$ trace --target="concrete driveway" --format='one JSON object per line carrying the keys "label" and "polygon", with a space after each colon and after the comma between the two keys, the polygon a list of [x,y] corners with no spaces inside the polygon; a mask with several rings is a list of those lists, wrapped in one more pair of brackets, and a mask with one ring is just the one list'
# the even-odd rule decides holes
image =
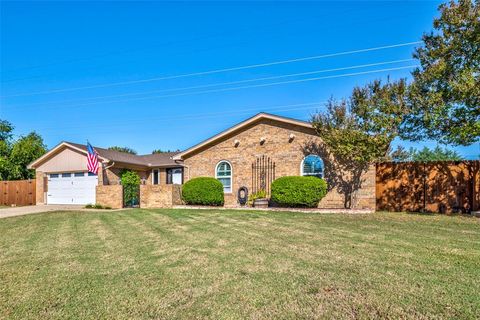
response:
{"label": "concrete driveway", "polygon": [[79,210],[83,209],[85,207],[82,205],[40,205],[36,206],[28,206],[14,207],[0,208],[0,219],[9,217],[25,215],[52,211]]}

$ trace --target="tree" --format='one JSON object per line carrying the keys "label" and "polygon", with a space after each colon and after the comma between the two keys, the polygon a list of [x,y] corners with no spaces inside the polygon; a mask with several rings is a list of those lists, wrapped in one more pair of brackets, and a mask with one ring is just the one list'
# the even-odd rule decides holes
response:
{"label": "tree", "polygon": [[33,132],[14,141],[13,138],[13,131],[14,127],[10,122],[0,119],[0,180],[13,180],[34,178],[34,170],[28,170],[27,165],[46,153],[46,147],[41,137],[37,133]]}
{"label": "tree", "polygon": [[6,120],[1,120],[0,118],[0,141],[10,141],[13,135],[13,133],[12,133],[14,128],[12,124]]}
{"label": "tree", "polygon": [[167,149],[167,150],[156,149],[152,151],[152,154],[168,153],[175,152],[179,152],[178,148],[176,151],[175,151]]}
{"label": "tree", "polygon": [[410,152],[412,161],[422,162],[437,161],[459,161],[463,159],[461,155],[458,154],[455,150],[451,150],[447,148],[442,149],[440,146],[436,146],[434,149],[430,149],[427,147],[422,148],[424,149],[418,150],[412,149]]}
{"label": "tree", "polygon": [[407,89],[406,81],[402,80],[382,85],[381,81],[377,80],[363,87],[355,87],[349,102],[345,100],[338,102],[331,99],[328,103],[326,112],[315,114],[312,118],[312,123],[318,134],[334,155],[341,158],[358,163],[367,163],[384,158],[389,149],[391,141],[397,137],[403,117],[408,111],[408,105],[406,101]]}
{"label": "tree", "polygon": [[11,123],[5,120],[0,120],[0,180],[7,180],[10,170],[10,165],[9,156],[11,151],[11,147],[14,127]]}
{"label": "tree", "polygon": [[354,192],[361,187],[361,176],[368,168],[371,163],[385,158],[390,147],[390,143],[398,136],[400,126],[404,116],[408,112],[407,93],[407,87],[405,79],[382,85],[381,81],[375,81],[363,87],[355,87],[349,100],[336,101],[332,99],[328,102],[326,111],[312,115],[312,124],[325,145],[328,153],[335,158],[333,171],[347,173],[345,180],[336,182],[341,185],[346,197],[345,207],[351,207],[353,200]]}
{"label": "tree", "polygon": [[402,146],[397,146],[397,149],[393,150],[390,152],[387,160],[397,162],[401,162],[410,161],[411,159],[411,153]]}
{"label": "tree", "polygon": [[454,150],[446,148],[442,148],[438,145],[432,149],[425,147],[420,150],[413,148],[407,150],[401,146],[398,146],[397,149],[389,154],[389,160],[397,162],[413,161],[418,162],[441,161],[458,161],[463,160],[463,157]]}
{"label": "tree", "polygon": [[414,81],[411,86],[410,95],[412,103],[411,113],[406,117],[402,130],[402,138],[415,141],[427,138],[456,145],[469,145],[479,140],[480,134],[480,1],[461,0],[448,2],[439,6],[440,17],[433,20],[434,31],[423,35],[423,46],[415,50],[414,57],[419,60],[421,67],[416,69],[413,73]]}
{"label": "tree", "polygon": [[10,171],[8,175],[8,180],[25,179],[34,178],[35,176],[34,170],[27,169],[27,165],[47,152],[47,150],[42,138],[37,133],[33,132],[25,136],[20,138],[13,144],[9,158],[10,166]]}
{"label": "tree", "polygon": [[107,149],[112,150],[127,153],[136,155],[137,153],[136,151],[128,147],[114,146],[110,147]]}

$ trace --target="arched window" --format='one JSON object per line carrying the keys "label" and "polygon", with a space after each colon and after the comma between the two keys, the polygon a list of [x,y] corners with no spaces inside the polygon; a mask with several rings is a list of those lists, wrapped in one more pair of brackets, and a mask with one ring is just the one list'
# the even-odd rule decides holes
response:
{"label": "arched window", "polygon": [[323,178],[324,170],[324,165],[323,161],[319,156],[315,155],[307,155],[303,160],[301,164],[301,175],[304,176],[314,176],[318,177]]}
{"label": "arched window", "polygon": [[226,161],[222,161],[217,164],[216,169],[216,179],[218,179],[223,185],[224,189],[224,193],[231,193],[232,191],[232,173],[231,164]]}

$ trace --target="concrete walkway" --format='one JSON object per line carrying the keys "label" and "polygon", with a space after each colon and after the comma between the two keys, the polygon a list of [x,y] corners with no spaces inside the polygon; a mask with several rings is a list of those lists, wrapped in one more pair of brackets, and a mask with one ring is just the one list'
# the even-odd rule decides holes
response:
{"label": "concrete walkway", "polygon": [[72,211],[70,210],[78,211],[83,209],[85,205],[39,205],[37,206],[26,206],[14,207],[0,208],[0,219],[3,218],[18,216],[32,214],[47,212],[54,211]]}

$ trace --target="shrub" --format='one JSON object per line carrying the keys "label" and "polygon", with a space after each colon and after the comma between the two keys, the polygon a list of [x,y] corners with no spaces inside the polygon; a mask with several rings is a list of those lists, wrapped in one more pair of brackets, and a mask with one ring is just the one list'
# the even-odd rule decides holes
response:
{"label": "shrub", "polygon": [[312,176],[289,176],[276,179],[272,184],[271,189],[271,200],[276,204],[280,206],[291,207],[311,207],[309,208],[317,207],[320,200],[326,195],[327,189],[327,184],[323,179]]}
{"label": "shrub", "polygon": [[89,204],[85,205],[85,208],[88,209],[113,209],[109,206],[103,206],[100,204]]}
{"label": "shrub", "polygon": [[139,195],[139,186],[141,182],[141,178],[135,171],[129,170],[121,170],[121,182],[123,186],[123,194],[124,202],[125,206],[129,207],[133,207],[138,205],[139,201],[138,197]]}
{"label": "shrub", "polygon": [[206,177],[200,177],[189,180],[185,183],[182,188],[182,197],[185,203],[193,205],[203,205],[222,206],[224,203],[224,199],[223,186],[221,182],[214,178]]}
{"label": "shrub", "polygon": [[260,199],[268,197],[265,190],[260,190],[255,193],[250,194],[248,198],[248,203],[249,205],[253,205],[253,204],[256,199]]}

